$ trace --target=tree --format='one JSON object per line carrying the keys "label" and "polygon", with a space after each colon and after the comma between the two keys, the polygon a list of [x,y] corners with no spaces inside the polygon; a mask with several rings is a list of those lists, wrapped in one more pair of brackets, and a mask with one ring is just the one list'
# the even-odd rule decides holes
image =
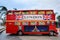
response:
{"label": "tree", "polygon": [[60,21],[60,15],[57,17],[58,21]]}
{"label": "tree", "polygon": [[57,17],[58,21],[58,27],[60,27],[60,15]]}

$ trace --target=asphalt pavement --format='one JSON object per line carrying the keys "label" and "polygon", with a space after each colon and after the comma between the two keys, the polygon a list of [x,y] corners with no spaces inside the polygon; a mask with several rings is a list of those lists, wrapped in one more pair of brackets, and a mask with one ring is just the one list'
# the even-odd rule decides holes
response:
{"label": "asphalt pavement", "polygon": [[5,30],[5,26],[0,26],[0,33],[4,31]]}
{"label": "asphalt pavement", "polygon": [[[0,40],[60,40],[60,32],[58,30],[59,34],[57,36],[48,36],[48,35],[23,35],[23,36],[19,36],[19,35],[11,35],[6,33],[6,31],[3,31],[2,33],[0,33]],[[4,26],[3,27],[2,26],[0,26],[0,29],[5,27]],[[59,30],[59,29],[58,29]]]}
{"label": "asphalt pavement", "polygon": [[7,34],[5,31],[1,33],[0,36],[0,40],[60,40],[60,35],[56,36],[50,36],[44,35],[46,36],[41,35],[37,36],[39,35],[34,36],[33,34],[32,36],[28,35],[21,36],[17,35],[13,35]]}

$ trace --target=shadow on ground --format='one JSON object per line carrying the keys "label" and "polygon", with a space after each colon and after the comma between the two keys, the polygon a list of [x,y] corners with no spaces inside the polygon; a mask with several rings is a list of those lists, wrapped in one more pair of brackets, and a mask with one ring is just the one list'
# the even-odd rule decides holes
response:
{"label": "shadow on ground", "polygon": [[[25,34],[21,36],[51,36],[47,34],[39,35],[31,35]],[[19,36],[21,35],[13,34],[11,34],[9,35],[7,36]]]}

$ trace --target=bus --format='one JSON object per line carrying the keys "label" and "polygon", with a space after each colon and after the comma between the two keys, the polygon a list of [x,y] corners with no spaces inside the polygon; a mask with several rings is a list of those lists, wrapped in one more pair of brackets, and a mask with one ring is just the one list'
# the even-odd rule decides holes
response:
{"label": "bus", "polygon": [[46,34],[53,35],[57,35],[57,32],[55,20],[55,15],[53,10],[9,10],[8,12],[7,10],[6,19],[6,33],[15,34],[23,35],[24,34],[33,34],[31,35],[40,34]]}

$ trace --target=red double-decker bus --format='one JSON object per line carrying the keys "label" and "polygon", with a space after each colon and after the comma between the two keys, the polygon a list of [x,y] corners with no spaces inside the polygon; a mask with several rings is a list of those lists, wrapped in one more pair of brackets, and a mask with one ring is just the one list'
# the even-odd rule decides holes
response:
{"label": "red double-decker bus", "polygon": [[55,15],[53,10],[9,10],[6,15],[6,33],[15,34],[23,35],[24,34],[46,34],[53,35],[57,35],[57,31],[55,21]]}

